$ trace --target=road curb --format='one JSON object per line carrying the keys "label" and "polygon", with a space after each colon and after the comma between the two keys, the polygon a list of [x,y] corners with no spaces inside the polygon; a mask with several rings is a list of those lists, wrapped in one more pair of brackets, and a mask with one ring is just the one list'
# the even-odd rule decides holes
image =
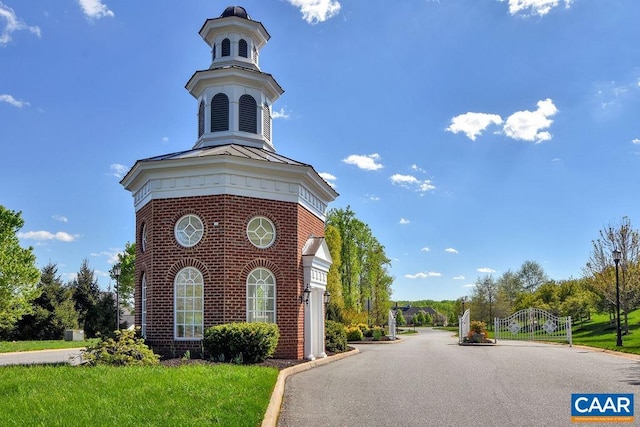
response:
{"label": "road curb", "polygon": [[284,369],[280,371],[266,412],[261,427],[275,427],[279,416],[284,393],[285,382],[288,377],[297,373],[301,372],[360,353],[358,349],[353,350],[300,364]]}

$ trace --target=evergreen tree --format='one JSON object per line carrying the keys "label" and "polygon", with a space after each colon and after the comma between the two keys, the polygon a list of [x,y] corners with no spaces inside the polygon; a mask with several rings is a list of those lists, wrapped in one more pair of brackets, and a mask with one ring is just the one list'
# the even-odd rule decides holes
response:
{"label": "evergreen tree", "polygon": [[33,301],[32,305],[33,309],[31,314],[25,315],[18,323],[16,328],[15,337],[22,340],[54,340],[63,338],[64,330],[78,328],[77,314],[74,307],[71,290],[63,285],[61,278],[57,273],[57,265],[50,263],[42,269],[40,282],[38,286],[41,292],[40,296]]}
{"label": "evergreen tree", "polygon": [[87,337],[94,337],[98,329],[98,325],[99,317],[96,308],[100,295],[99,287],[94,274],[94,270],[90,269],[88,264],[88,260],[85,258],[77,274],[71,285],[73,292],[73,298],[78,316],[79,326],[84,329]]}

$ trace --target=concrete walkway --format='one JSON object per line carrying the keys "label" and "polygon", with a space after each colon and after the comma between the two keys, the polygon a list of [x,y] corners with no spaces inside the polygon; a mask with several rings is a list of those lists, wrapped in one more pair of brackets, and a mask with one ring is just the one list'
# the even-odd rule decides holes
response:
{"label": "concrete walkway", "polygon": [[77,348],[74,349],[69,349],[47,350],[21,352],[5,353],[0,353],[0,366],[9,365],[33,364],[69,363],[73,365],[80,363],[81,349]]}
{"label": "concrete walkway", "polygon": [[[278,426],[283,427],[340,426],[571,426],[571,393],[635,393],[640,391],[640,362],[585,348],[526,342],[500,341],[498,345],[481,347],[459,346],[451,332],[422,329],[418,335],[403,336],[403,343],[396,345],[358,345],[359,354],[291,376],[287,379]],[[636,420],[640,420],[640,399],[635,399]]]}

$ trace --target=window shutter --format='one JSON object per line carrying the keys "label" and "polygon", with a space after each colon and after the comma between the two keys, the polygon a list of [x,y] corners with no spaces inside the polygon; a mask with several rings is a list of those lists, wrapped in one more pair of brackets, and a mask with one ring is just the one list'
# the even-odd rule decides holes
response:
{"label": "window shutter", "polygon": [[212,100],[211,115],[211,132],[228,131],[229,129],[229,100],[227,96],[223,93],[219,93],[214,96]]}
{"label": "window shutter", "polygon": [[247,58],[248,56],[248,47],[247,42],[243,39],[241,39],[239,43],[239,56]]}
{"label": "window shutter", "polygon": [[231,49],[230,44],[230,40],[228,39],[224,39],[222,42],[222,57],[229,56],[230,56],[231,53],[230,52]]}
{"label": "window shutter", "polygon": [[198,137],[202,136],[204,133],[204,122],[205,106],[203,101],[201,101],[199,105],[198,114]]}
{"label": "window shutter", "polygon": [[240,97],[239,104],[239,130],[242,131],[257,134],[257,105],[255,100],[252,96],[244,94]]}

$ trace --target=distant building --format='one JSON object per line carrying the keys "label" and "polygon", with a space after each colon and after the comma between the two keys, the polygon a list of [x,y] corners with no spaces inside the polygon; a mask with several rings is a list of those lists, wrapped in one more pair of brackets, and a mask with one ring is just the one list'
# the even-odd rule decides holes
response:
{"label": "distant building", "polygon": [[206,20],[199,33],[212,50],[209,69],[196,71],[185,86],[197,102],[197,138],[193,147],[184,151],[138,160],[120,183],[133,195],[136,217],[136,262],[135,321],[150,346],[161,353],[199,352],[204,330],[213,325],[235,322],[271,322],[279,324],[280,338],[275,357],[312,359],[325,356],[323,295],[326,289],[326,276],[332,261],[323,237],[326,206],[338,196],[332,187],[320,177],[311,165],[296,161],[276,153],[272,140],[272,105],[283,92],[276,79],[259,69],[259,53],[270,37],[262,23],[252,19],[243,7],[227,7],[219,17]]}
{"label": "distant building", "polygon": [[448,324],[447,316],[437,312],[436,310],[431,307],[413,307],[409,304],[408,306],[398,307],[397,310],[402,312],[404,320],[408,324],[413,324],[413,318],[418,312],[423,311],[430,316],[432,320],[434,325],[441,326],[447,326]]}

